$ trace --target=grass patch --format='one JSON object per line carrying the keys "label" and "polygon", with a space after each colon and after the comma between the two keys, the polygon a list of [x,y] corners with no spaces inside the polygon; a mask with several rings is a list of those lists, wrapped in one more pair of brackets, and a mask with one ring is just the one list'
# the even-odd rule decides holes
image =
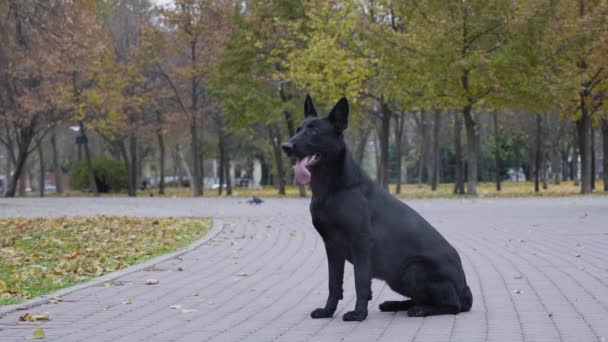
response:
{"label": "grass patch", "polygon": [[[478,183],[477,187],[478,197],[555,197],[580,195],[580,185],[574,185],[573,181],[562,182],[558,185],[552,184],[548,184],[548,189],[542,189],[537,193],[534,192],[534,182],[503,182],[501,192],[496,191],[495,183],[489,182]],[[406,199],[425,198],[463,198],[452,193],[454,187],[454,183],[440,183],[436,191],[432,191],[430,186],[426,184],[419,186],[416,184],[408,184],[402,185],[401,194],[397,195],[400,198]],[[235,188],[233,192],[233,196],[238,197],[247,197],[254,196],[270,198],[275,197],[281,197],[278,193],[277,189],[271,186],[266,186],[261,189]],[[189,188],[173,188],[166,188],[165,197],[191,197],[192,195]],[[286,186],[286,197],[299,197],[299,190],[297,186]],[[595,194],[603,195],[608,195],[608,193],[603,191],[603,181],[597,180]],[[158,189],[152,189],[141,193],[142,196],[158,196]],[[217,190],[206,190],[204,196],[207,197],[218,197]],[[395,194],[396,188],[396,184],[390,184],[389,189],[392,194]],[[308,189],[308,194],[310,197],[310,190]]]}
{"label": "grass patch", "polygon": [[203,236],[211,227],[211,220],[199,218],[153,218],[97,216],[93,217],[26,218],[0,219],[0,305],[15,303],[73,285],[186,246],[193,241]]}
{"label": "grass patch", "polygon": [[[494,182],[482,182],[477,184],[478,197],[488,197],[492,198],[505,197],[556,197],[580,195],[580,186],[571,181],[565,181],[557,185],[548,183],[548,189],[540,189],[539,193],[534,193],[534,182],[503,182],[501,192],[496,191]],[[397,195],[401,199],[453,198],[462,198],[464,197],[452,194],[454,183],[441,183],[436,191],[432,191],[430,186],[426,184],[419,186],[415,184],[408,184],[402,185],[401,194]],[[288,197],[299,198],[299,190],[297,186],[290,185],[286,187],[286,196],[278,195],[278,189],[272,186],[266,186],[261,189],[233,188],[233,197],[247,197],[256,196],[265,198]],[[158,194],[158,189],[154,188],[138,192],[139,197],[193,197],[190,188],[184,187],[179,188],[167,187],[163,196]],[[603,180],[597,180],[594,195],[608,195],[608,192],[603,192]],[[78,192],[70,192],[65,194],[48,194],[52,196],[68,197],[88,195],[88,193]],[[219,197],[217,190],[205,189],[204,197]],[[105,197],[126,197],[127,193],[101,194]],[[395,194],[396,184],[392,184],[388,187],[391,193]],[[28,196],[36,196],[35,192]],[[306,189],[309,197],[310,190]]]}

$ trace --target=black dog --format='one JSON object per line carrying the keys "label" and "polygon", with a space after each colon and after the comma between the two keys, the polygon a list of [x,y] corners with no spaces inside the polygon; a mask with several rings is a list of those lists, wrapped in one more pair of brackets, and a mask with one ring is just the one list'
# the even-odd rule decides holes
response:
{"label": "black dog", "polygon": [[352,158],[345,145],[342,132],[347,128],[349,109],[347,100],[343,98],[338,102],[326,118],[319,118],[310,97],[308,95],[305,102],[305,119],[298,128],[296,135],[282,144],[282,148],[288,156],[296,159],[295,174],[300,183],[310,183],[313,194],[310,209],[314,226],[324,240],[328,260],[329,278],[329,294],[325,307],[314,310],[311,314],[311,318],[325,318],[332,317],[343,294],[343,274],[346,259],[354,265],[356,294],[355,310],[343,315],[344,321],[362,321],[367,317],[368,301],[372,299],[371,286],[372,277],[385,280],[393,291],[412,299],[403,301],[388,301],[380,304],[380,311],[408,311],[408,316],[425,316],[457,313],[471,310],[472,295],[467,283],[458,252],[432,226],[415,211],[374,183]]}

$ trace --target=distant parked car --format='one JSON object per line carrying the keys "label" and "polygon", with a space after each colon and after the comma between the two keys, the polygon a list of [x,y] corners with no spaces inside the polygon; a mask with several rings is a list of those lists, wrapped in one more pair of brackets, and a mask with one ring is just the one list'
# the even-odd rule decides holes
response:
{"label": "distant parked car", "polygon": [[[214,190],[219,189],[220,185],[219,183],[214,183],[216,184],[211,184],[209,188]],[[226,188],[226,184],[225,185],[224,183],[223,188]]]}
{"label": "distant parked car", "polygon": [[250,179],[248,178],[240,178],[236,179],[236,186],[239,187],[248,187],[249,185]]}

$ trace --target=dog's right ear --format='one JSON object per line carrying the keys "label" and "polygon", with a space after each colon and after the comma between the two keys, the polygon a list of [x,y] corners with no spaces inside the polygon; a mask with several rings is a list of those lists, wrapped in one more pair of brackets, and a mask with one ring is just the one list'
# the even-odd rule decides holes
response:
{"label": "dog's right ear", "polygon": [[304,110],[305,118],[312,117],[317,117],[318,115],[315,108],[311,98],[309,94],[307,94],[306,97],[304,106]]}

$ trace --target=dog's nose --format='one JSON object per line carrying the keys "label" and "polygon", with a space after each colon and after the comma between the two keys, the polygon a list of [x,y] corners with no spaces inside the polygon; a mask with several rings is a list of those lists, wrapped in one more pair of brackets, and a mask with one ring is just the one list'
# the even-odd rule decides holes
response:
{"label": "dog's nose", "polygon": [[293,152],[294,148],[294,144],[291,142],[287,141],[283,143],[282,143],[281,147],[285,153],[289,155]]}

